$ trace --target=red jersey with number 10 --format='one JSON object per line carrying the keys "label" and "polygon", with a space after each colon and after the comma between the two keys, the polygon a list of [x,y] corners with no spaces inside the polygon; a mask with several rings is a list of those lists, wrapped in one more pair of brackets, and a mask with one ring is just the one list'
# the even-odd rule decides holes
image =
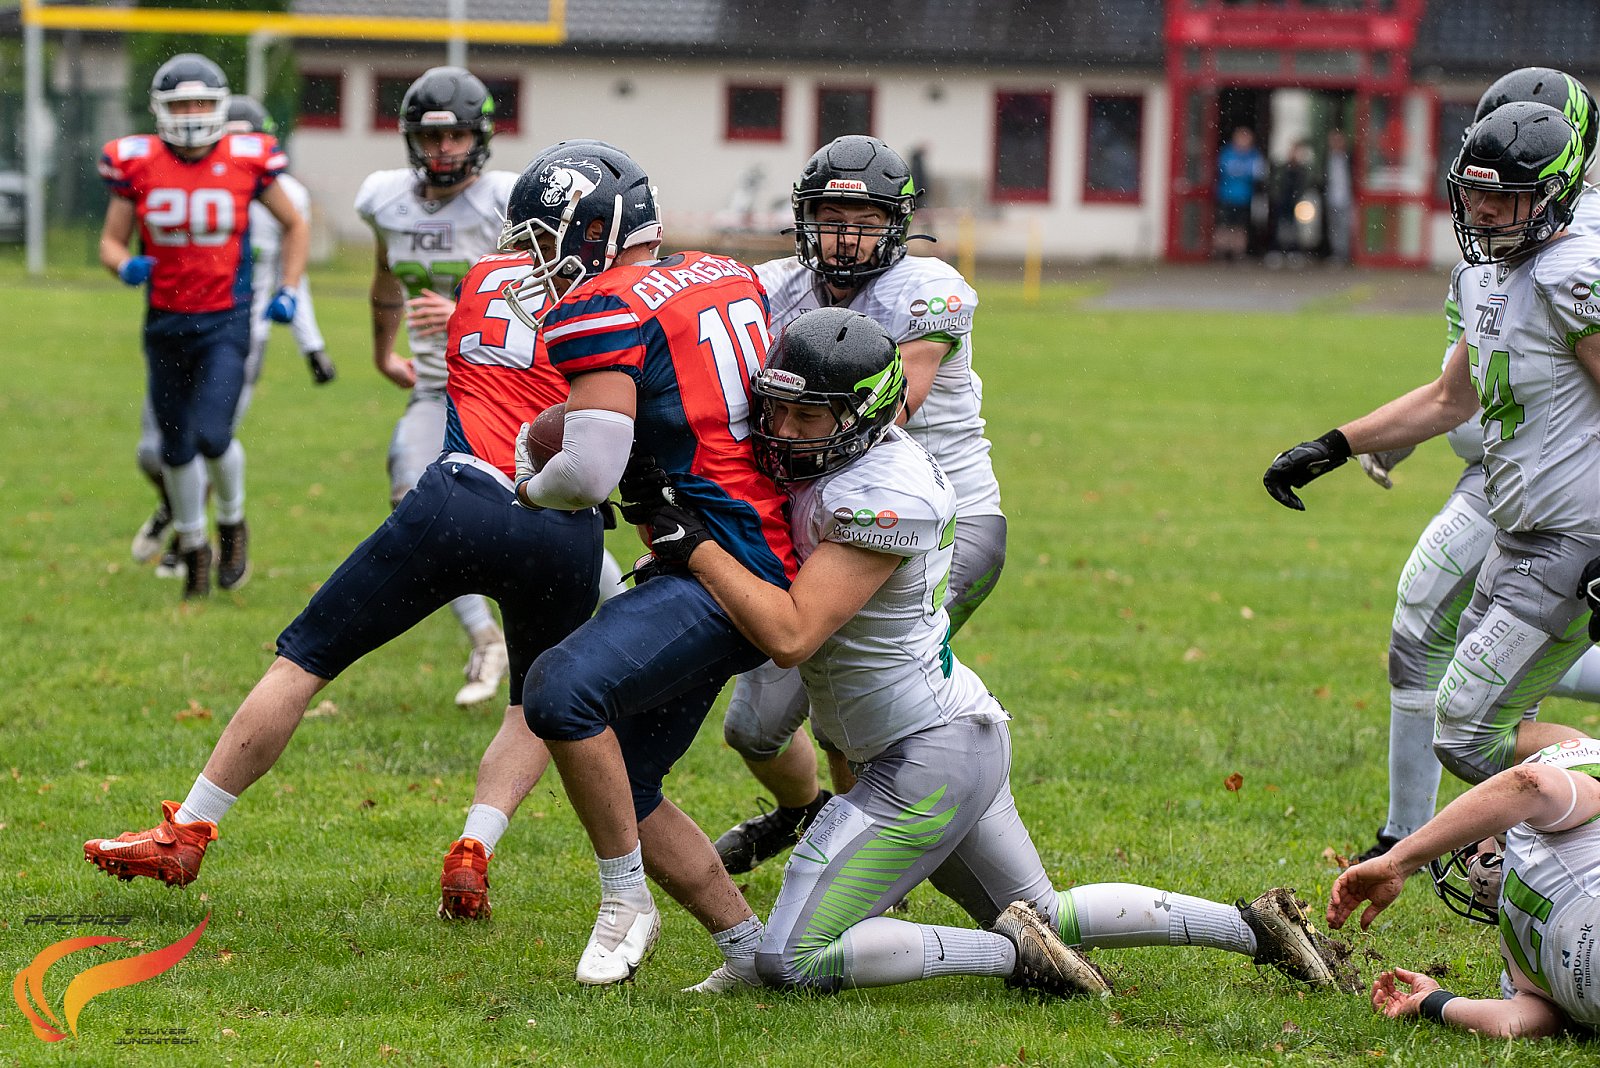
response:
{"label": "red jersey with number 10", "polygon": [[522,424],[568,396],[568,382],[551,364],[534,331],[512,313],[501,291],[525,277],[532,264],[526,253],[488,255],[477,261],[460,282],[457,304],[449,322],[446,356],[448,405],[444,449],[471,454],[501,470],[510,480],[515,478],[515,440]]}
{"label": "red jersey with number 10", "polygon": [[143,252],[155,259],[149,287],[149,306],[166,312],[201,313],[248,307],[251,301],[251,257],[249,241],[249,205],[284,171],[288,160],[270,134],[226,134],[202,159],[185,161],[155,135],[134,135],[113,140],[105,145],[98,169],[113,193],[134,202]]}
{"label": "red jersey with number 10", "polygon": [[720,545],[767,582],[786,586],[798,569],[783,508],[785,496],[755,465],[750,443],[752,409],[749,383],[769,347],[767,297],[753,269],[735,260],[700,252],[683,252],[652,262],[611,268],[573,289],[552,309],[540,331],[554,368],[569,379],[590,371],[611,370],[630,374],[638,390],[634,449],[649,454],[670,474],[678,491],[703,518]]}

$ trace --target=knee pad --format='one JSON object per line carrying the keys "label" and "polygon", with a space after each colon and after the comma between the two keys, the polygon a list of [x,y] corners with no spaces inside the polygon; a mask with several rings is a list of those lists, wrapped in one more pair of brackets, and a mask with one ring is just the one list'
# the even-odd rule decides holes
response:
{"label": "knee pad", "polygon": [[785,953],[758,952],[755,958],[756,972],[763,985],[770,988],[791,991],[805,991],[827,994],[836,993],[842,986],[842,975],[809,975],[801,968],[798,961],[792,959]]}
{"label": "knee pad", "polygon": [[585,677],[577,656],[560,645],[543,652],[529,669],[523,685],[524,717],[531,732],[544,741],[579,741],[599,734],[607,727],[599,706],[585,699],[579,680]]}
{"label": "knee pad", "polygon": [[1500,604],[1493,604],[1471,633],[1464,636],[1435,694],[1435,752],[1441,764],[1467,782],[1478,783],[1511,765],[1514,758],[1516,731],[1525,714],[1550,690],[1570,661],[1562,655],[1549,662],[1553,637],[1514,616]]}
{"label": "knee pad", "polygon": [[736,677],[723,725],[725,742],[736,752],[748,759],[756,761],[771,760],[781,753],[807,718],[810,706],[796,669],[779,669],[770,663]]}

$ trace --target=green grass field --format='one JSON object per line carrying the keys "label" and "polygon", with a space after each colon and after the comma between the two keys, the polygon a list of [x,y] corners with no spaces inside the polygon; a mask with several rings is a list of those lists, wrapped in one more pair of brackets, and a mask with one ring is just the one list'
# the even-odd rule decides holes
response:
{"label": "green grass field", "polygon": [[[716,1000],[678,993],[717,963],[709,938],[671,903],[657,954],[628,989],[586,992],[570,979],[598,893],[587,844],[552,774],[528,799],[496,854],[492,922],[447,926],[434,919],[440,855],[458,833],[479,757],[501,710],[452,706],[466,647],[448,612],[368,658],[331,686],[277,768],[234,808],[198,882],[183,891],[113,881],[82,862],[81,841],[153,824],[160,799],[183,797],[226,719],[270,661],[274,639],[325,576],[386,514],[385,444],[404,398],[369,369],[364,279],[356,267],[314,275],[318,308],[342,377],[315,390],[286,336],[278,336],[246,427],[256,576],[244,590],[180,608],[178,587],[129,562],[126,545],[153,502],[132,461],[142,383],[138,294],[80,268],[34,283],[11,258],[0,262],[9,323],[0,346],[0,679],[0,979],[61,938],[121,933],[147,951],[177,941],[209,913],[210,925],[193,953],[161,978],[101,995],[82,1012],[79,1036],[47,1046],[9,1001],[0,1006],[0,1064],[1015,1065],[1310,1062],[1591,1064],[1593,1048],[1574,1040],[1513,1045],[1375,1018],[1363,997],[1304,992],[1237,957],[1186,948],[1099,952],[1119,994],[1104,1004],[1025,1001],[995,980],[946,980],[817,1000],[769,993]],[[1337,869],[1330,855],[1364,849],[1384,815],[1387,705],[1384,659],[1394,580],[1414,537],[1454,480],[1456,462],[1441,442],[1418,452],[1384,494],[1351,466],[1308,490],[1309,513],[1292,515],[1266,498],[1259,475],[1274,453],[1421,381],[1436,367],[1442,330],[1436,316],[1099,312],[1083,306],[1084,286],[1048,288],[1037,306],[995,283],[985,286],[977,355],[1010,527],[1009,561],[998,591],[956,644],[1015,714],[1014,790],[1056,884],[1134,881],[1230,901],[1278,884],[1298,887],[1319,914]],[[1418,881],[1355,951],[1365,980],[1386,962],[1429,969],[1460,993],[1490,995],[1500,970],[1491,934],[1457,919]],[[757,788],[721,743],[716,712],[668,791],[713,834],[753,811]],[[62,959],[44,986],[58,1013],[71,975],[129,952],[115,945]],[[912,919],[964,924],[957,909],[924,886],[909,901]],[[45,913],[131,915],[126,927],[28,924]],[[771,906],[781,869],[769,864],[744,886],[757,913]],[[182,1029],[183,1046],[130,1048],[151,1029]],[[1592,708],[1550,702],[1548,717],[1600,724]]]}

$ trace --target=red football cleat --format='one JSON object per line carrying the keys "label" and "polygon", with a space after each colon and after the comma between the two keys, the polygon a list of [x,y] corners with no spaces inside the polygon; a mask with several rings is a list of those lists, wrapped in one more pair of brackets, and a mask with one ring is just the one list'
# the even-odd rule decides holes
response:
{"label": "red football cleat", "polygon": [[178,802],[164,800],[162,807],[164,819],[157,827],[145,831],[124,833],[113,839],[94,839],[84,843],[85,859],[107,873],[125,881],[138,877],[157,878],[170,886],[183,887],[196,878],[208,844],[217,839],[217,829],[214,823],[202,821],[180,824],[173,821],[180,806]]}
{"label": "red football cleat", "polygon": [[442,898],[438,913],[440,919],[486,919],[490,917],[491,907],[488,898],[487,866],[490,858],[482,843],[472,838],[462,838],[455,842],[445,856],[441,884]]}

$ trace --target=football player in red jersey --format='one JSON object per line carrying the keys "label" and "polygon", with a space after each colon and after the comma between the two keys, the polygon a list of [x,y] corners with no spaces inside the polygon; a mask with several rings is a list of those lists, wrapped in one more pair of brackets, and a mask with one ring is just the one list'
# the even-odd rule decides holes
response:
{"label": "football player in red jersey", "polygon": [[278,657],[229,722],[184,803],[163,802],[163,822],[151,830],[85,842],[85,858],[122,879],[145,875],[180,887],[193,880],[218,823],[244,790],[272,768],[315,695],[355,661],[413,627],[454,598],[469,593],[488,595],[502,606],[511,667],[511,704],[482,761],[475,795],[462,836],[445,855],[440,916],[475,919],[489,915],[487,863],[511,816],[543,772],[549,756],[522,716],[521,683],[531,661],[589,617],[596,601],[602,538],[602,519],[592,506],[531,511],[513,503],[517,429],[566,396],[567,381],[550,367],[530,328],[510,312],[499,290],[525,275],[532,262],[524,255],[490,255],[469,270],[449,326],[447,405],[444,450],[381,526],[352,552],[277,640]]}
{"label": "football player in red jersey", "polygon": [[[99,261],[128,286],[148,284],[148,306],[143,335],[150,398],[161,432],[162,481],[186,571],[184,598],[208,595],[213,556],[206,525],[206,461],[218,500],[218,586],[231,590],[248,579],[248,530],[244,515],[244,454],[232,431],[249,349],[252,270],[247,236],[249,203],[258,197],[283,227],[281,284],[265,313],[276,322],[291,322],[307,254],[308,226],[275,180],[287,160],[270,135],[225,133],[228,87],[220,68],[201,55],[181,54],[163,64],[152,80],[151,98],[158,134],[122,137],[105,145],[99,168],[112,193],[99,242]],[[134,256],[129,244],[137,225],[142,253]]]}
{"label": "football player in red jersey", "polygon": [[[518,466],[518,499],[531,507],[576,508],[603,500],[621,480],[624,502],[672,496],[693,503],[720,542],[762,580],[786,587],[797,567],[778,488],[756,467],[750,449],[750,381],[768,344],[766,297],[751,267],[724,257],[691,251],[656,260],[662,230],[648,177],[625,152],[599,141],[570,141],[546,149],[524,172],[510,196],[503,246],[533,253],[535,268],[506,296],[531,321],[540,321],[552,365],[571,381],[561,451],[535,473],[530,462]],[[523,685],[529,725],[551,750],[570,799],[596,850],[602,889],[600,915],[576,969],[579,982],[598,986],[628,979],[651,947],[659,930],[659,913],[645,884],[645,868],[708,928],[727,959],[752,955],[761,929],[697,825],[662,797],[661,780],[687,748],[727,679],[765,660],[697,581],[681,567],[652,567],[649,579],[607,602],[594,618],[536,660]]]}

